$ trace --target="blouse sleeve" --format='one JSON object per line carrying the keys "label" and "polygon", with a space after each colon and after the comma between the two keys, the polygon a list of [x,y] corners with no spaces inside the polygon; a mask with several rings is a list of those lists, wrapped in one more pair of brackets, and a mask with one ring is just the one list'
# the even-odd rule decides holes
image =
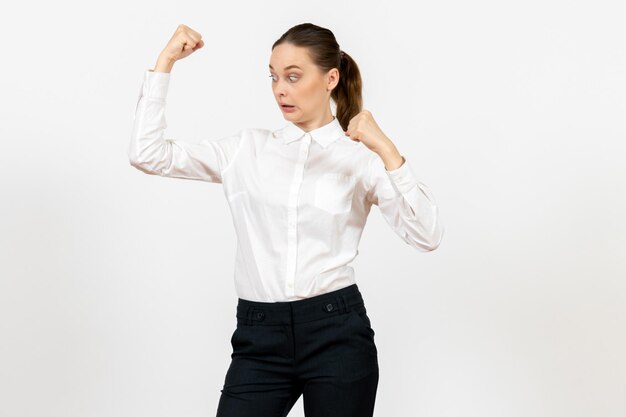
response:
{"label": "blouse sleeve", "polygon": [[376,155],[369,161],[368,176],[369,187],[366,196],[371,203],[377,205],[386,221],[396,234],[408,244],[418,250],[423,252],[432,251],[438,247],[444,234],[444,229],[441,223],[437,204],[432,193],[426,185],[418,180],[409,162],[403,157],[403,165],[393,170],[387,170],[382,160]]}
{"label": "blouse sleeve", "polygon": [[169,177],[204,181],[216,183],[222,183],[222,175],[229,166],[237,152],[243,135],[243,130],[231,135],[216,140],[206,139],[196,143],[164,138],[165,131],[167,127],[165,115],[166,99],[170,77],[170,73],[146,70],[136,106],[130,144],[128,150],[128,156],[131,166],[148,174]]}

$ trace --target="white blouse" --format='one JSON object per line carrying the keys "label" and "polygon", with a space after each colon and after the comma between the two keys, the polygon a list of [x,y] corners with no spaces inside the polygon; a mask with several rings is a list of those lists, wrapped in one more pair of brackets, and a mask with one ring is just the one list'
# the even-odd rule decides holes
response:
{"label": "white blouse", "polygon": [[410,164],[406,159],[398,169],[387,170],[381,158],[361,143],[346,137],[337,117],[325,125],[306,132],[290,121],[278,130],[259,128],[245,128],[223,138],[206,139],[196,143],[164,138],[166,98],[171,73],[146,70],[138,99],[128,154],[131,165],[147,174],[217,183],[221,184],[229,205],[237,238],[237,245],[234,281],[238,297],[249,300],[266,302],[291,301],[310,297],[355,284],[354,269],[349,265],[358,254],[358,245],[372,204],[376,204],[392,230],[405,242],[421,252],[432,251],[439,246],[444,232],[434,197],[426,185],[418,181]]}

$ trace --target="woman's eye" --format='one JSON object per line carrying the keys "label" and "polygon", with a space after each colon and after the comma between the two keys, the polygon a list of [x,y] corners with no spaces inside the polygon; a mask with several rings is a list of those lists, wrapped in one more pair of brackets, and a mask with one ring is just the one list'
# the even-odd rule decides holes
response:
{"label": "woman's eye", "polygon": [[[298,78],[300,78],[296,75],[291,75],[290,74],[289,79],[293,82],[297,81]],[[274,76],[270,74],[269,77],[273,79],[273,81],[276,81],[276,79],[274,79]],[[293,79],[294,78],[296,79]]]}

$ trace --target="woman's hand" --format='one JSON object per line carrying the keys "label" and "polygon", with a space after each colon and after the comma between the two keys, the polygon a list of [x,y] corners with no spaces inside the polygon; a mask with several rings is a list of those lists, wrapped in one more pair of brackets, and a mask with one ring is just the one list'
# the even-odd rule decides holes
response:
{"label": "woman's hand", "polygon": [[352,118],[345,133],[350,139],[361,142],[372,151],[376,153],[383,159],[386,169],[390,170],[395,169],[402,165],[405,160],[400,154],[393,143],[382,131],[374,119],[370,111],[363,110]]}
{"label": "woman's hand", "polygon": [[159,56],[155,70],[158,72],[169,72],[175,62],[188,56],[205,45],[204,44],[201,34],[195,31],[184,24],[180,24],[172,36],[168,43]]}

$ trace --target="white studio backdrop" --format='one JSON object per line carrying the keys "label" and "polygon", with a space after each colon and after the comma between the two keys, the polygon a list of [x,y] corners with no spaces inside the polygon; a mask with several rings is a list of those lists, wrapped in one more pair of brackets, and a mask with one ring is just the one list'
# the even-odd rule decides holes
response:
{"label": "white studio backdrop", "polygon": [[[358,2],[233,3],[144,1],[127,3],[44,2],[13,4],[0,18],[2,40],[0,190],[0,416],[15,417],[142,417],[214,415],[231,352],[229,340],[235,325],[234,259],[236,240],[222,185],[149,176],[129,166],[126,153],[143,72],[151,67],[179,23],[201,32],[206,47],[174,66],[167,103],[168,137],[199,142],[210,130],[224,137],[242,127],[280,128],[285,122],[272,96],[268,67],[272,43],[291,26],[308,21],[333,30],[341,47],[355,58],[363,74],[365,106],[434,193],[446,231],[439,249],[421,254],[401,241],[373,207],[354,267],[376,334],[381,369],[375,415],[445,417],[616,417],[626,415],[626,324],[625,197],[626,30],[616,2],[533,1],[529,2]],[[289,416],[303,416],[301,397]]]}

